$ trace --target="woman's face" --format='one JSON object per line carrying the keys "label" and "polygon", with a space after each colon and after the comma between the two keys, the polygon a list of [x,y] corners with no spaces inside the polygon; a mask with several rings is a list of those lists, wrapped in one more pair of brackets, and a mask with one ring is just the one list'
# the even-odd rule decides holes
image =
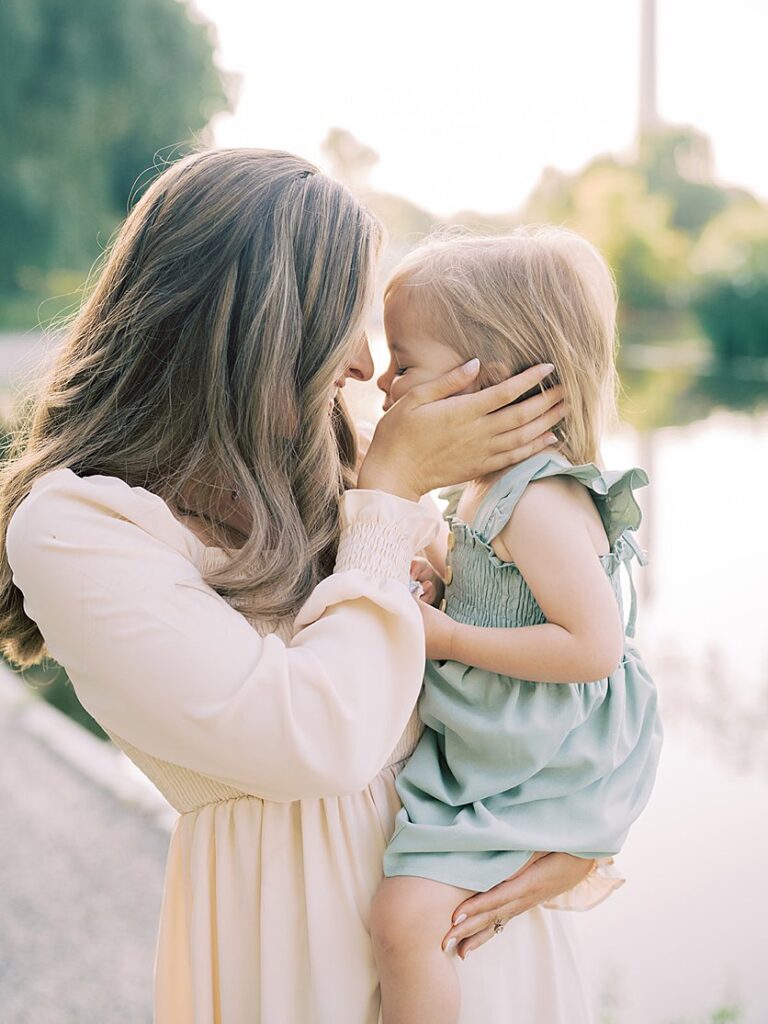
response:
{"label": "woman's face", "polygon": [[[378,379],[377,386],[385,393],[384,410],[386,411],[412,388],[440,376],[465,362],[453,349],[429,335],[419,323],[419,319],[408,299],[408,289],[401,287],[388,294],[384,307],[384,326],[391,360],[387,369]],[[460,394],[477,390],[475,383]]]}
{"label": "woman's face", "polygon": [[374,365],[370,349],[368,335],[364,332],[357,350],[352,361],[346,369],[343,375],[335,381],[336,389],[343,388],[347,378],[363,381],[370,380],[374,373]]}

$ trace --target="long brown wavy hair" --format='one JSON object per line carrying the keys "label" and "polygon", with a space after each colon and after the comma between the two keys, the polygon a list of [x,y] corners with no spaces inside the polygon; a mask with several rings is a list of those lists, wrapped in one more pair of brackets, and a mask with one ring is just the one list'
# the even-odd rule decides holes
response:
{"label": "long brown wavy hair", "polygon": [[[13,583],[4,543],[8,522],[38,476],[54,468],[67,467],[78,475],[107,474],[152,491],[177,508],[184,504],[210,521],[213,543],[226,549],[231,557],[205,580],[250,616],[272,620],[294,613],[333,564],[338,539],[338,497],[351,478],[356,458],[356,434],[339,395],[329,413],[335,383],[351,362],[364,334],[382,235],[381,223],[346,189],[306,161],[286,152],[244,148],[197,151],[173,164],[153,181],[128,215],[95,270],[86,300],[72,321],[55,360],[17,426],[10,456],[0,475],[0,650],[23,668],[46,657],[43,637],[23,608],[23,596]],[[231,490],[239,490],[250,521],[240,547],[225,526]]]}

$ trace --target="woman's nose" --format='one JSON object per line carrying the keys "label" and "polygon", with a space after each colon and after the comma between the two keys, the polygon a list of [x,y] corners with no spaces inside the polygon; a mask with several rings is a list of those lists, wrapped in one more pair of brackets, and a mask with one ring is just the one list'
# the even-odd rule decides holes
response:
{"label": "woman's nose", "polygon": [[345,376],[354,379],[362,381],[371,380],[374,374],[374,365],[367,336],[366,336],[361,346],[347,370]]}

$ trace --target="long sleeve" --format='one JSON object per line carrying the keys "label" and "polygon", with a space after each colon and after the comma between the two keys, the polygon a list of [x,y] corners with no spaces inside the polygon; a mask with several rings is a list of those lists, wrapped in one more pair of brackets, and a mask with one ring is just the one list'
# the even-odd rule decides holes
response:
{"label": "long sleeve", "polygon": [[26,613],[38,624],[50,655],[65,667],[84,706],[103,726],[149,754],[209,776],[249,794],[280,801],[349,793],[363,788],[381,768],[400,737],[418,697],[424,666],[424,638],[420,613],[406,586],[411,557],[438,531],[439,517],[422,506],[376,491],[351,491],[342,498],[342,534],[336,572],[316,588],[297,616],[295,634],[287,644],[274,634],[263,636],[204,581],[190,554],[191,537],[160,497],[110,476],[79,477],[64,468],[40,476],[9,522],[6,544],[14,581],[23,593]]}

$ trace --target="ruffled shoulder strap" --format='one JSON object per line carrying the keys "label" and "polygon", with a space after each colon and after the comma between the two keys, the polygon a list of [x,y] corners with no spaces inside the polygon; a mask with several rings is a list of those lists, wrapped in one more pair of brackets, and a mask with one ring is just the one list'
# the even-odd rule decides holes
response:
{"label": "ruffled shoulder strap", "polygon": [[637,597],[632,577],[631,562],[635,557],[641,565],[647,564],[647,554],[639,545],[634,535],[642,520],[642,513],[633,490],[647,485],[649,481],[646,472],[637,466],[623,471],[602,471],[593,463],[574,465],[559,453],[542,452],[513,467],[494,484],[481,504],[472,524],[473,529],[489,543],[494,539],[509,520],[527,485],[532,481],[558,475],[566,475],[576,478],[591,491],[605,528],[612,555],[627,568],[631,595],[631,606],[626,629],[628,636],[634,636],[637,608]]}
{"label": "ruffled shoulder strap", "polygon": [[572,464],[558,453],[543,452],[530,457],[511,467],[493,484],[479,506],[471,524],[472,529],[490,543],[507,523],[528,484],[540,474],[550,475],[550,468],[555,472],[561,472]]}
{"label": "ruffled shoulder strap", "polygon": [[[602,519],[612,550],[620,537],[629,531],[637,531],[642,520],[642,513],[634,493],[636,489],[646,486],[649,482],[646,472],[637,466],[621,471],[602,471],[593,463],[574,465],[562,471],[563,475],[575,477],[591,490]],[[535,477],[554,475],[556,471],[543,473]]]}
{"label": "ruffled shoulder strap", "polygon": [[466,485],[463,484],[449,486],[438,491],[438,497],[443,500],[447,501],[448,503],[443,512],[443,516],[447,519],[456,515],[457,507],[462,493]]}
{"label": "ruffled shoulder strap", "polygon": [[508,521],[525,489],[532,481],[559,475],[573,476],[590,489],[596,501],[612,551],[619,538],[628,531],[636,531],[641,522],[642,514],[633,490],[648,484],[648,477],[644,470],[634,467],[624,471],[602,471],[593,463],[574,465],[560,453],[542,452],[511,468],[491,488],[477,511],[472,527],[490,543]]}

